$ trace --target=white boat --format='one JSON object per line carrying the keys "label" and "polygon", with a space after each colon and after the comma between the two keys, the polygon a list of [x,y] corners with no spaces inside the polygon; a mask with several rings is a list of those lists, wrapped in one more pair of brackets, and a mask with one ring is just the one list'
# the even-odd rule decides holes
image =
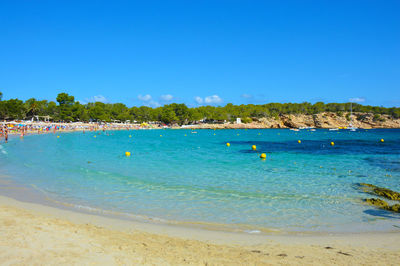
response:
{"label": "white boat", "polygon": [[352,121],[353,123],[352,110],[352,103],[351,101],[350,112],[350,121],[348,129],[351,131],[354,131],[352,132],[356,131],[357,127],[354,127]]}
{"label": "white boat", "polygon": [[329,131],[338,131],[340,129],[338,128],[330,128]]}

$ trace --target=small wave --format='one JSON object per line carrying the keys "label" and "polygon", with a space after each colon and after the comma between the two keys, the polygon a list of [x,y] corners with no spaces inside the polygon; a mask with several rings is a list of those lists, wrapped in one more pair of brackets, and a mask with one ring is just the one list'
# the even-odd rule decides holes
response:
{"label": "small wave", "polygon": [[243,232],[251,234],[259,234],[262,232],[258,230],[246,230]]}
{"label": "small wave", "polygon": [[0,145],[0,149],[3,154],[7,154],[7,152],[2,145]]}
{"label": "small wave", "polygon": [[108,212],[103,210],[102,209],[96,208],[91,207],[82,205],[71,205],[75,208],[79,210],[83,210],[91,212],[101,213],[105,214]]}
{"label": "small wave", "polygon": [[124,217],[138,221],[147,222],[152,221],[150,222],[167,223],[172,223],[171,221],[160,218],[147,216],[139,215],[123,212],[107,210],[99,208],[87,206],[87,205],[74,204],[60,201],[52,199],[48,197],[47,200],[51,201],[58,204],[76,209],[83,212],[98,214],[104,215],[108,216],[109,215],[113,216]]}

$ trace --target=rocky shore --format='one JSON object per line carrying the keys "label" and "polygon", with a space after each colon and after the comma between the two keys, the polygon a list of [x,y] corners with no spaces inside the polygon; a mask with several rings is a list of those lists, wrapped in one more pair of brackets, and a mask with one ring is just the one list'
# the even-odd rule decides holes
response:
{"label": "rocky shore", "polygon": [[[239,124],[235,123],[207,124],[199,124],[191,126],[189,128],[200,129],[247,129],[270,128],[301,128],[305,127],[320,128],[339,128],[348,127],[350,122],[350,113],[344,113],[340,115],[335,113],[327,112],[311,115],[298,114],[288,115],[279,115],[278,117],[270,118],[253,119],[253,122],[249,123],[243,123]],[[353,119],[352,123],[354,127],[367,129],[378,128],[400,128],[400,119],[395,119],[387,115],[375,115],[372,113],[353,113],[352,118]]]}

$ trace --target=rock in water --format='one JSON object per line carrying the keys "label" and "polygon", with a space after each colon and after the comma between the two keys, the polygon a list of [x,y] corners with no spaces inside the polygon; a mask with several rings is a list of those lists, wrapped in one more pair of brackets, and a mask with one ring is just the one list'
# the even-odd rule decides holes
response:
{"label": "rock in water", "polygon": [[400,199],[400,193],[393,191],[389,189],[377,187],[376,186],[373,190],[373,192],[377,195],[393,200],[395,200],[399,201]]}
{"label": "rock in water", "polygon": [[376,186],[371,184],[365,183],[359,183],[360,186],[368,187],[375,188]]}
{"label": "rock in water", "polygon": [[395,200],[400,201],[400,193],[389,189],[376,186],[371,184],[363,183],[359,183],[359,185],[362,189],[363,191],[368,193],[377,195],[391,200]]}
{"label": "rock in water", "polygon": [[377,207],[387,209],[385,208],[389,207],[388,203],[383,200],[375,198],[371,198],[369,199],[365,199],[365,203],[366,202],[369,204]]}
{"label": "rock in water", "polygon": [[387,210],[400,213],[400,204],[395,204],[393,205],[388,207]]}
{"label": "rock in water", "polygon": [[369,199],[365,199],[365,203],[366,202],[369,204],[379,208],[382,209],[389,211],[396,212],[400,213],[400,204],[395,204],[390,206],[388,203],[383,200],[375,198],[371,198]]}

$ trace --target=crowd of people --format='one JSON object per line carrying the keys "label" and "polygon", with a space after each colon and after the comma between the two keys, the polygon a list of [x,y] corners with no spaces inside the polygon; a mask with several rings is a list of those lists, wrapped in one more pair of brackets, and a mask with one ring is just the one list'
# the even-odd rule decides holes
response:
{"label": "crowd of people", "polygon": [[62,123],[40,122],[2,122],[0,125],[0,139],[4,139],[5,144],[8,142],[9,135],[18,135],[22,138],[28,134],[40,134],[61,132],[84,131],[94,131],[117,130],[126,130],[147,128],[150,126],[146,124],[144,125],[133,124],[111,123],[104,124],[92,123]]}

